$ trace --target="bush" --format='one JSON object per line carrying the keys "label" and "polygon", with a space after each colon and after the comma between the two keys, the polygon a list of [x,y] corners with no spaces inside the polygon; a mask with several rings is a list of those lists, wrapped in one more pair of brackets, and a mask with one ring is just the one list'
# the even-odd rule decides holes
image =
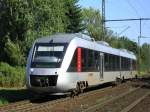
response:
{"label": "bush", "polygon": [[5,45],[5,49],[4,50],[6,53],[8,57],[8,59],[7,59],[10,64],[20,66],[20,65],[24,65],[25,61],[25,59],[20,47],[18,43],[17,42],[15,43],[10,40],[11,39],[8,39]]}
{"label": "bush", "polygon": [[21,67],[17,66],[18,67],[13,67],[6,63],[0,62],[0,86],[3,87],[21,87],[25,85],[25,67]]}

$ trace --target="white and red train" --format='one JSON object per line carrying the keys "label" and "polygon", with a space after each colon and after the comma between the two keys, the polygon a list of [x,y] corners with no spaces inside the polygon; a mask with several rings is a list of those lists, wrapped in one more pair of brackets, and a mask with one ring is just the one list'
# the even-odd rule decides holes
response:
{"label": "white and red train", "polygon": [[63,93],[74,90],[82,90],[85,88],[105,83],[114,81],[118,78],[123,79],[133,78],[136,73],[136,56],[131,52],[126,50],[113,48],[106,43],[102,41],[95,41],[90,37],[86,35],[78,33],[73,34],[58,34],[47,37],[37,39],[34,43],[30,51],[28,58],[26,72],[26,77],[27,81],[26,82],[27,88],[35,92],[40,93]]}

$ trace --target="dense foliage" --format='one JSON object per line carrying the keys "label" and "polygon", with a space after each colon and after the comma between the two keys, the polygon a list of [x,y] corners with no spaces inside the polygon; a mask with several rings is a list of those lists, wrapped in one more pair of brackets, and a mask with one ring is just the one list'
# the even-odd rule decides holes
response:
{"label": "dense foliage", "polygon": [[142,60],[140,60],[142,64],[141,65],[141,70],[146,70],[150,72],[150,45],[145,43],[145,44],[142,45],[140,55],[141,53],[140,57],[141,55],[140,59]]}
{"label": "dense foliage", "polygon": [[[0,55],[0,61],[4,61],[12,65],[24,65],[24,59],[25,61],[27,56],[30,46],[31,48],[32,43],[36,38],[53,34],[53,33],[66,32],[78,32],[82,31],[83,27],[82,22],[81,9],[77,4],[77,0],[67,0],[69,1],[61,0],[10,0],[1,0],[0,3],[0,11],[1,9],[0,18],[0,46],[1,50]],[[17,61],[18,60],[16,60],[18,56],[22,58]],[[14,53],[12,52],[15,48],[15,52]],[[12,59],[16,59],[13,61],[12,63]],[[9,55],[12,53],[13,56]]]}
{"label": "dense foliage", "polygon": [[100,11],[99,10],[95,10],[91,8],[89,9],[83,9],[82,12],[83,18],[83,22],[85,26],[86,29],[84,30],[88,31],[89,35],[97,40],[101,40],[102,38],[102,22],[101,24],[102,18],[100,14]]}
{"label": "dense foliage", "polygon": [[3,87],[21,87],[25,85],[25,67],[13,67],[8,64],[1,62],[0,65],[0,71],[1,69],[0,74],[0,86]]}
{"label": "dense foliage", "polygon": [[[0,62],[4,62],[6,63],[1,63],[0,68],[1,76],[2,76],[0,80],[0,86],[14,86],[16,81],[16,85],[19,84],[23,77],[22,76],[25,75],[23,69],[22,71],[22,67],[11,67],[14,66],[25,66],[26,62],[26,59],[30,48],[32,44],[35,39],[40,37],[50,35],[54,33],[65,32],[78,32],[82,31],[83,27],[82,22],[81,9],[77,4],[78,0],[67,0],[69,1],[63,0],[1,0],[0,3],[0,12],[1,10],[0,17]],[[19,82],[19,80],[20,76],[21,76],[21,78]],[[5,83],[7,82],[8,84]]]}
{"label": "dense foliage", "polygon": [[[64,32],[71,33],[75,33],[83,31],[88,31],[90,36],[98,40],[102,40],[102,18],[99,10],[91,9],[93,8],[86,9],[82,9],[78,4],[78,0],[21,0],[0,0],[0,58],[0,86],[20,86],[24,85],[24,78],[25,72],[24,74],[25,68],[22,66],[25,66],[28,53],[31,46],[34,40],[40,37],[50,35],[54,33],[59,33]],[[130,40],[126,37],[118,37],[110,30],[106,30],[106,34],[104,39],[112,46],[118,48],[125,48],[132,51],[136,54],[138,54],[138,48],[140,47],[142,56],[140,57],[142,64],[142,69],[149,69],[149,63],[148,59],[150,56],[150,54],[148,54],[150,45],[146,44],[142,46],[138,46],[137,43]]]}
{"label": "dense foliage", "polygon": [[6,104],[8,104],[8,101],[6,99],[2,98],[0,98],[0,106]]}
{"label": "dense foliage", "polygon": [[77,33],[83,30],[84,28],[82,21],[83,20],[80,6],[77,4],[79,0],[67,0],[66,2],[65,0],[66,12],[67,10],[66,15],[69,21],[67,21],[67,25],[66,32],[69,33]]}

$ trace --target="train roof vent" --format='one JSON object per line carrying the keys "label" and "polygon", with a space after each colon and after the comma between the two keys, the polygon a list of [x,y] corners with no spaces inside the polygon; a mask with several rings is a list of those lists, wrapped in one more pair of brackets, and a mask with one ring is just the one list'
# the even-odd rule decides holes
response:
{"label": "train roof vent", "polygon": [[95,41],[99,44],[101,44],[106,46],[110,46],[109,43],[108,43],[104,41]]}
{"label": "train roof vent", "polygon": [[93,40],[90,36],[80,33],[76,33],[76,35],[80,38],[91,41],[93,41]]}
{"label": "train roof vent", "polygon": [[129,53],[134,55],[135,54],[131,51],[128,51]]}
{"label": "train roof vent", "polygon": [[128,52],[128,50],[126,49],[121,48],[120,50],[124,52]]}
{"label": "train roof vent", "polygon": [[128,53],[134,55],[134,53],[128,50],[127,51]]}
{"label": "train roof vent", "polygon": [[126,49],[120,49],[121,51],[126,52],[133,55],[135,54],[133,52]]}

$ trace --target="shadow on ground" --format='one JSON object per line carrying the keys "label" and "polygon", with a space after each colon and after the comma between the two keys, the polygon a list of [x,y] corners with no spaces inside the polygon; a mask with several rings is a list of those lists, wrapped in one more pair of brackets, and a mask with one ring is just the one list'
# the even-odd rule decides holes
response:
{"label": "shadow on ground", "polygon": [[26,89],[0,89],[0,99],[4,99],[8,101],[9,102],[15,102],[24,100],[31,99],[33,96],[33,94]]}
{"label": "shadow on ground", "polygon": [[1,101],[3,100],[9,102],[7,103],[2,104],[4,105],[10,103],[18,102],[19,101],[28,100],[33,103],[43,103],[54,100],[66,97],[65,95],[41,95],[37,97],[37,96],[36,94],[31,92],[26,89],[1,89],[0,87],[0,101]]}

